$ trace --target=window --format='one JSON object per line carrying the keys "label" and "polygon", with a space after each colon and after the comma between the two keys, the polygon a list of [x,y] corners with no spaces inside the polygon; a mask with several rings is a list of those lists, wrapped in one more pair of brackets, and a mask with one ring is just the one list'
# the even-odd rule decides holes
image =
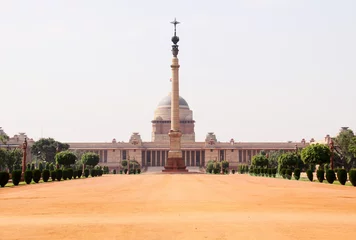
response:
{"label": "window", "polygon": [[126,160],[127,158],[127,154],[126,150],[122,150],[122,160]]}

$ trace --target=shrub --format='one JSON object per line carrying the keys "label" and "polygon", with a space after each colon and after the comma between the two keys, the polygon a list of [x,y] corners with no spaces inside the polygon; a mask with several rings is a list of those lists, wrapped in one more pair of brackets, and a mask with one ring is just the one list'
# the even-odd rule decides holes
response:
{"label": "shrub", "polygon": [[323,182],[325,173],[324,170],[319,169],[318,171],[317,169],[317,178],[320,183],[322,183]]}
{"label": "shrub", "polygon": [[[128,170],[129,169],[125,169],[124,172],[124,174],[127,174]],[[215,174],[215,169],[214,172]]]}
{"label": "shrub", "polygon": [[0,186],[3,187],[8,183],[9,177],[9,173],[4,171],[5,172],[0,172]]}
{"label": "shrub", "polygon": [[309,169],[309,170],[306,171],[308,179],[311,181],[313,181],[313,171]]}
{"label": "shrub", "polygon": [[277,168],[273,168],[272,170],[272,174],[275,179],[277,172]]}
{"label": "shrub", "polygon": [[351,169],[349,172],[349,180],[353,186],[356,186],[356,169]]}
{"label": "shrub", "polygon": [[298,179],[299,181],[300,177],[301,172],[299,168],[296,168],[294,171],[294,177],[297,181]]}
{"label": "shrub", "polygon": [[73,177],[73,169],[72,168],[68,168],[67,170],[67,174],[69,175],[67,175],[69,180],[71,180]]}
{"label": "shrub", "polygon": [[12,173],[12,183],[16,186],[18,185],[21,179],[22,171],[20,170],[14,170]]}
{"label": "shrub", "polygon": [[63,180],[67,180],[69,175],[68,169],[63,169],[62,172],[62,176]]}
{"label": "shrub", "polygon": [[338,181],[339,181],[341,185],[345,185],[345,184],[347,180],[347,173],[345,169],[338,169],[337,174]]}
{"label": "shrub", "polygon": [[35,164],[33,162],[31,165],[31,169],[29,169],[33,171],[35,168]]}
{"label": "shrub", "polygon": [[286,169],[285,175],[285,179],[286,178],[290,180],[292,176],[292,170],[290,169]]}
{"label": "shrub", "polygon": [[84,172],[85,179],[86,178],[90,177],[89,176],[89,169],[85,169]]}
{"label": "shrub", "polygon": [[235,174],[235,169],[232,169],[232,174]]}
{"label": "shrub", "polygon": [[56,179],[56,172],[57,171],[54,170],[50,171],[50,173],[52,181],[55,181]]}
{"label": "shrub", "polygon": [[326,178],[327,182],[331,184],[335,181],[336,177],[335,176],[335,172],[333,170],[329,169],[326,171]]}
{"label": "shrub", "polygon": [[283,178],[285,178],[286,170],[287,169],[281,169],[280,173]]}
{"label": "shrub", "polygon": [[78,178],[81,178],[83,171],[82,173],[82,169],[78,169],[80,170],[77,170],[77,174]]}
{"label": "shrub", "polygon": [[[96,171],[98,171],[98,176],[102,176],[103,175],[103,171],[104,170],[100,169]],[[135,174],[137,170],[135,168]]]}
{"label": "shrub", "polygon": [[61,169],[57,169],[56,172],[56,177],[57,181],[61,181],[63,175],[63,171]]}
{"label": "shrub", "polygon": [[48,169],[44,169],[42,172],[42,179],[44,182],[48,182],[49,176],[50,178],[50,173]]}
{"label": "shrub", "polygon": [[113,172],[113,174],[116,174],[116,169],[114,169]]}
{"label": "shrub", "polygon": [[26,184],[30,184],[32,181],[33,176],[33,172],[30,170],[26,170],[24,175],[24,179],[26,183]]}
{"label": "shrub", "polygon": [[90,173],[91,177],[95,177],[96,175],[96,170],[95,169],[91,169]]}
{"label": "shrub", "polygon": [[73,170],[73,178],[76,179],[78,175],[78,170]]}
{"label": "shrub", "polygon": [[137,169],[137,173],[140,174],[141,173],[141,169]]}
{"label": "shrub", "polygon": [[33,169],[33,181],[36,183],[38,183],[41,178],[41,171],[39,169],[35,169],[34,171]]}

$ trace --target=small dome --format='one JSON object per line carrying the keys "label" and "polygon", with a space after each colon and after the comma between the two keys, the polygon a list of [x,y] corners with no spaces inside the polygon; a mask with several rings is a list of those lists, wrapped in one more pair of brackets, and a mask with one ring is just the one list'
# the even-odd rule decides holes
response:
{"label": "small dome", "polygon": [[[171,107],[171,94],[169,94],[169,95],[165,97],[159,102],[158,107]],[[189,110],[189,106],[185,99],[183,99],[183,98],[179,96],[179,104],[180,108],[188,108]]]}

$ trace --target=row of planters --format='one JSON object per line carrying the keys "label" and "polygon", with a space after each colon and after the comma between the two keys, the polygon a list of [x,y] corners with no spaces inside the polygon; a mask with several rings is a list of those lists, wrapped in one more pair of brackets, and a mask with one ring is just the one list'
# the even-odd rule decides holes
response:
{"label": "row of planters", "polygon": [[[354,186],[356,186],[356,169],[351,169],[347,175],[347,170],[343,169],[333,169],[335,170],[328,169],[325,174],[325,170],[320,169],[316,171],[317,180],[321,183],[326,179],[328,183],[332,184],[337,180],[339,181],[341,185],[345,185],[349,176],[349,179],[350,183]],[[313,171],[311,170],[307,170],[306,172],[307,176],[310,181],[313,181]]]}
{"label": "row of planters", "polygon": [[[119,174],[139,174],[141,173],[141,169],[130,169],[130,171],[127,170],[129,169],[123,169],[122,171],[122,168],[119,172]],[[117,174],[117,172],[115,168],[113,171],[113,174]]]}
{"label": "row of planters", "polygon": [[[52,170],[45,169],[41,172],[39,169],[31,170],[26,170],[24,174],[24,180],[26,184],[30,184],[33,182],[38,183],[42,178],[43,182],[48,182],[50,178],[53,181],[69,180],[83,177],[82,176],[82,170],[74,170],[71,168],[66,169],[62,169]],[[84,178],[88,178],[90,174],[91,177],[102,176],[103,174],[103,169],[84,169]],[[16,186],[20,184],[21,178],[21,170],[14,170],[12,173],[12,183]],[[3,187],[9,182],[10,176],[8,172],[0,172],[0,186]]]}
{"label": "row of planters", "polygon": [[255,168],[251,167],[249,170],[249,174],[253,176],[259,176],[272,177],[276,177],[277,169],[275,168]]}
{"label": "row of planters", "polygon": [[[221,161],[222,162],[209,160],[206,166],[206,173],[211,174],[229,174],[229,162],[225,160]],[[233,172],[235,171],[234,169]]]}

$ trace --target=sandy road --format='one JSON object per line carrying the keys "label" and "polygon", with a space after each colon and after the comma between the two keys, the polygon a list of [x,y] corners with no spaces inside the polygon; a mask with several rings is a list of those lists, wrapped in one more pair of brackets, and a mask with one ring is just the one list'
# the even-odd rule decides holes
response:
{"label": "sandy road", "polygon": [[62,239],[202,239],[333,239],[354,239],[356,231],[356,188],[342,186],[238,175],[165,175],[111,175],[102,177],[0,189],[0,239]]}

